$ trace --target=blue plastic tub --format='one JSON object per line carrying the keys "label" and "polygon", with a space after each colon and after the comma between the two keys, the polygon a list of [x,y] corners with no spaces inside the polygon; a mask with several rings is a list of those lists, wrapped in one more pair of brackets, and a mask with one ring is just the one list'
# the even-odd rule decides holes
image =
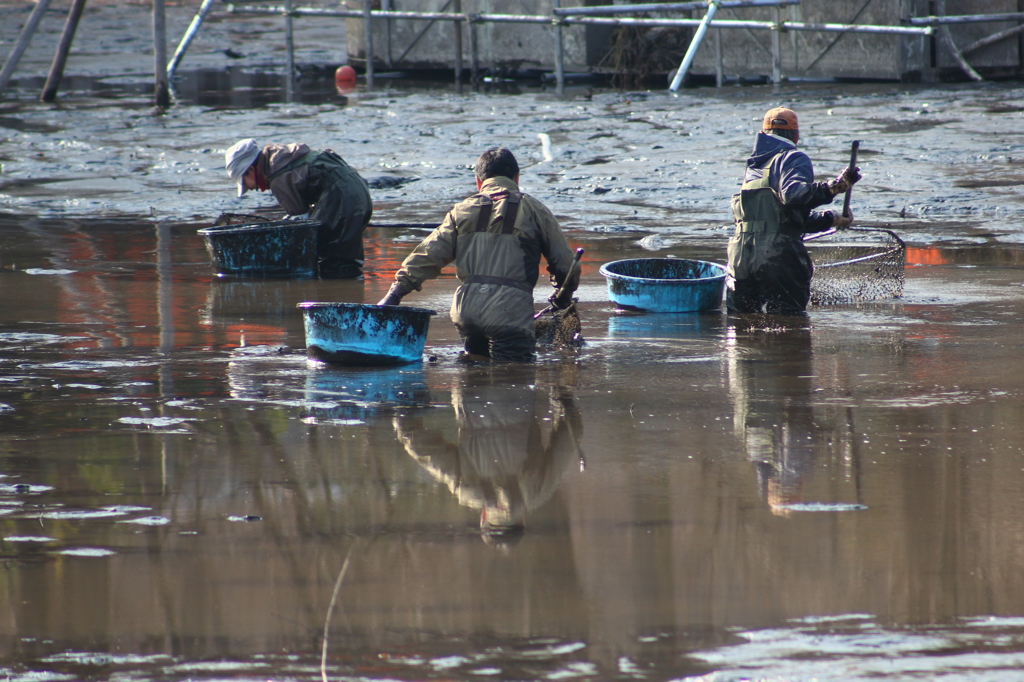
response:
{"label": "blue plastic tub", "polygon": [[296,306],[303,311],[307,353],[313,357],[332,363],[350,365],[394,365],[421,361],[431,317],[436,314],[433,310],[403,306],[381,306],[366,304],[318,302],[301,302]]}
{"label": "blue plastic tub", "polygon": [[719,309],[722,303],[725,285],[726,268],[718,264],[704,261],[669,258],[635,259],[614,261],[602,265],[599,271],[607,279],[610,300],[620,308],[653,312],[694,312]]}
{"label": "blue plastic tub", "polygon": [[227,225],[204,228],[197,231],[203,237],[215,268],[220,275],[260,277],[286,277],[305,278],[317,276],[317,230],[321,226],[317,220],[264,222],[246,225]]}

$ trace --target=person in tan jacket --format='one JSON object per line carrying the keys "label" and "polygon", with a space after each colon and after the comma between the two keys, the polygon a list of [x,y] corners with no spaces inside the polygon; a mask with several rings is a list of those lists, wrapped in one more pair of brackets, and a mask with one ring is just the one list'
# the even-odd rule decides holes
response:
{"label": "person in tan jacket", "polygon": [[440,226],[421,242],[405,260],[396,274],[394,283],[379,305],[396,305],[411,291],[419,291],[424,281],[438,276],[443,268],[454,261],[461,284],[455,293],[450,314],[463,339],[466,354],[500,360],[533,360],[536,343],[534,324],[533,290],[538,279],[540,258],[544,257],[554,284],[560,287],[565,283],[560,300],[551,303],[567,305],[578,284],[579,270],[573,267],[574,253],[553,214],[541,202],[519,190],[519,166],[513,154],[506,148],[492,148],[482,153],[475,165],[477,193],[453,207]]}
{"label": "person in tan jacket", "polygon": [[248,190],[265,191],[269,189],[283,209],[291,216],[306,216],[321,223],[317,236],[318,274],[325,278],[355,278],[360,276],[364,259],[363,232],[372,217],[372,203],[366,181],[339,156],[331,150],[315,151],[305,144],[268,144],[259,149],[254,138],[238,141],[226,151],[225,158],[228,175],[237,182],[239,198]]}

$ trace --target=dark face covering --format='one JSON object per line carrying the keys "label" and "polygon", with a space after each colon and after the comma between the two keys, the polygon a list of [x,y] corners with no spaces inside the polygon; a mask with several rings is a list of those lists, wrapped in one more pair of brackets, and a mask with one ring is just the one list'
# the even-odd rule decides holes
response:
{"label": "dark face covering", "polygon": [[262,192],[267,190],[269,186],[265,178],[261,172],[258,166],[254,164],[253,166],[255,182],[256,182],[256,189]]}

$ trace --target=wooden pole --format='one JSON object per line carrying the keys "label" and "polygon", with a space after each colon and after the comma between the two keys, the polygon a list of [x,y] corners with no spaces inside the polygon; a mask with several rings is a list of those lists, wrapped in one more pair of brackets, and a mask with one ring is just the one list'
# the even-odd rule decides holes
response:
{"label": "wooden pole", "polygon": [[87,0],[74,0],[68,16],[41,98],[43,102],[55,102],[56,96],[76,30]]}
{"label": "wooden pole", "polygon": [[157,107],[168,107],[171,103],[167,72],[167,53],[165,0],[153,0],[152,13],[153,17],[154,63],[155,95],[155,103]]}
{"label": "wooden pole", "polygon": [[51,0],[38,0],[38,1],[21,33],[16,45],[10,54],[0,74],[0,93],[7,88],[13,72],[30,43],[32,37],[49,6]]}

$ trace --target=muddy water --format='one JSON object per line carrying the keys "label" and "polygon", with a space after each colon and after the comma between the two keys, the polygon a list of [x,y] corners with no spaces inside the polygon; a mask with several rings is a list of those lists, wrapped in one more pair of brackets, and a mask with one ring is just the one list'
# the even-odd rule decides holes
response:
{"label": "muddy water", "polygon": [[[333,679],[569,678],[864,679],[876,674],[949,680],[1012,679],[1024,661],[1024,580],[1021,573],[1024,379],[1018,370],[1024,309],[1018,250],[965,247],[913,251],[905,298],[897,302],[813,310],[808,319],[737,320],[721,314],[639,315],[614,312],[594,264],[647,253],[631,240],[577,238],[589,257],[580,298],[588,345],[576,358],[547,355],[535,366],[471,367],[455,362],[456,338],[442,314],[431,326],[425,363],[393,369],[343,369],[307,361],[297,301],[374,301],[386,290],[386,281],[234,281],[214,278],[194,225],[7,218],[4,223],[0,352],[0,544],[3,568],[0,670],[12,679],[319,679],[326,630],[326,670]],[[411,297],[443,313],[455,282],[447,277]],[[384,261],[396,235],[378,229],[368,239],[369,258]],[[677,249],[679,256],[714,258],[716,249]]]}
{"label": "muddy water", "polygon": [[[373,92],[252,109],[249,100],[183,102],[165,113],[140,102],[71,94],[56,108],[17,98],[2,105],[0,292],[0,672],[12,679],[321,679],[321,664],[332,679],[621,678],[682,679],[1017,679],[1024,662],[1024,513],[1024,376],[1019,372],[1024,306],[1020,181],[1022,90],[1008,85],[925,87],[812,85],[661,94],[572,90],[568,95],[412,92],[385,84]],[[367,233],[367,275],[362,281],[233,280],[214,277],[197,230],[221,211],[270,210],[270,197],[233,198],[221,151],[240,135],[334,147],[368,177],[389,177],[374,190],[376,223],[436,220],[468,191],[469,165],[481,149],[498,142],[512,146],[524,166],[523,187],[551,205],[586,256],[580,297],[587,345],[577,356],[545,355],[536,366],[469,367],[456,363],[457,338],[445,315],[455,281],[445,276],[406,300],[436,310],[424,363],[393,369],[341,369],[307,360],[298,301],[376,301],[422,231],[375,227]],[[863,181],[853,207],[863,224],[891,225],[909,242],[906,295],[896,302],[814,309],[806,320],[624,314],[613,310],[597,266],[619,258],[671,255],[723,261],[728,202],[761,111],[777,103],[799,104],[807,148],[823,178],[843,167],[850,139],[861,139]]]}

